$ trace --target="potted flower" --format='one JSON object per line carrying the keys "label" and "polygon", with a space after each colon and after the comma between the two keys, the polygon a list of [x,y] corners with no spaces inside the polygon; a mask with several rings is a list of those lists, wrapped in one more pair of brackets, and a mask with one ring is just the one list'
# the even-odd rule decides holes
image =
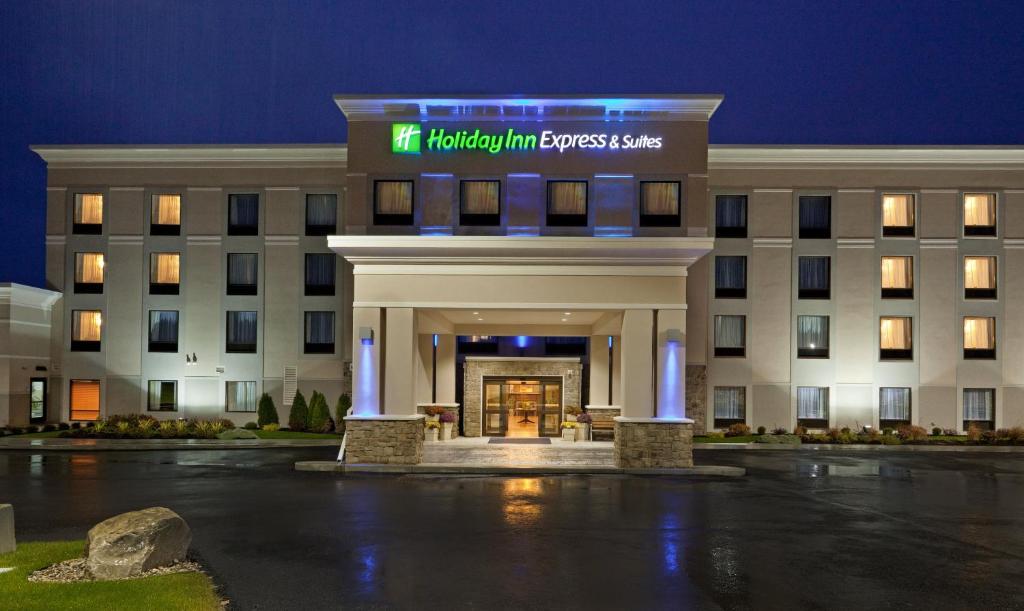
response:
{"label": "potted flower", "polygon": [[581,408],[577,406],[566,406],[565,411],[566,417],[568,421],[573,421],[577,420],[577,416],[582,412]]}
{"label": "potted flower", "polygon": [[581,413],[576,416],[577,430],[577,434],[576,439],[579,441],[588,441],[590,438],[590,429],[592,421],[592,416],[587,413]]}
{"label": "potted flower", "polygon": [[437,422],[439,418],[439,415],[445,412],[445,410],[443,407],[435,405],[428,405],[423,409],[427,416],[427,420]]}
{"label": "potted flower", "polygon": [[436,420],[425,420],[425,427],[424,431],[425,441],[431,441],[435,442],[438,441],[438,435],[440,427],[440,423]]}
{"label": "potted flower", "polygon": [[439,415],[439,420],[441,428],[441,440],[448,440],[454,438],[453,431],[455,420],[455,413],[450,411],[445,411]]}
{"label": "potted flower", "polygon": [[562,437],[563,441],[575,441],[576,435],[577,423],[573,421],[565,421],[561,423]]}

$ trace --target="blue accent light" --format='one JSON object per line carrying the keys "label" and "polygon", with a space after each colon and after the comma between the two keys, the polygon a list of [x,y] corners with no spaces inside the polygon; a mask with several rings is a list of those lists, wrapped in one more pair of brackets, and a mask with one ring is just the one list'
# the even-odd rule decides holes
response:
{"label": "blue accent light", "polygon": [[517,336],[515,341],[517,348],[526,348],[529,342],[528,336]]}
{"label": "blue accent light", "polygon": [[630,174],[596,174],[594,178],[611,179],[630,179],[634,178],[634,175]]}
{"label": "blue accent light", "polygon": [[679,362],[679,343],[671,342],[666,344],[665,360],[662,380],[665,403],[659,406],[657,417],[675,419],[686,417],[682,406],[676,400],[679,390],[679,385],[681,374]]}
{"label": "blue accent light", "polygon": [[434,334],[432,339],[433,343],[433,346],[436,347],[438,346],[438,335],[436,334]]}
{"label": "blue accent light", "polygon": [[541,174],[537,173],[510,173],[506,176],[517,178],[539,178]]}
{"label": "blue accent light", "polygon": [[594,237],[632,237],[633,233],[633,229],[631,227],[623,226],[599,226],[594,229]]}
{"label": "blue accent light", "polygon": [[420,228],[420,235],[427,236],[450,236],[453,234],[453,230],[451,226],[424,226]]}
{"label": "blue accent light", "polygon": [[452,173],[422,173],[421,175],[422,177],[441,178],[450,178],[454,176]]}
{"label": "blue accent light", "polygon": [[509,226],[507,229],[507,235],[513,237],[532,237],[539,236],[540,232],[539,227],[529,226]]}
{"label": "blue accent light", "polygon": [[362,416],[373,416],[379,414],[378,395],[378,385],[375,373],[375,368],[372,339],[363,339],[360,354],[361,359],[358,378],[355,382],[354,395],[355,414]]}
{"label": "blue accent light", "polygon": [[613,336],[608,336],[608,340],[607,338],[608,343],[608,347],[611,348],[613,347]]}

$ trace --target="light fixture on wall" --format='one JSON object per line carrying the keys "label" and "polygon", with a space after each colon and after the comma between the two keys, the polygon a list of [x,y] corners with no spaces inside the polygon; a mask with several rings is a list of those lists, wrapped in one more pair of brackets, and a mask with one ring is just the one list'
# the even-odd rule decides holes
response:
{"label": "light fixture on wall", "polygon": [[190,357],[187,352],[186,355],[186,364],[189,365],[196,365],[198,361],[198,359],[195,352],[194,351]]}
{"label": "light fixture on wall", "polygon": [[677,345],[682,343],[683,339],[683,335],[680,329],[673,328],[666,330],[665,334],[666,340],[666,344],[673,344]]}
{"label": "light fixture on wall", "polygon": [[186,363],[187,365],[191,365],[192,363],[190,356],[186,353]]}
{"label": "light fixture on wall", "polygon": [[372,345],[374,342],[374,335],[372,327],[360,327],[359,331],[361,343],[363,345]]}

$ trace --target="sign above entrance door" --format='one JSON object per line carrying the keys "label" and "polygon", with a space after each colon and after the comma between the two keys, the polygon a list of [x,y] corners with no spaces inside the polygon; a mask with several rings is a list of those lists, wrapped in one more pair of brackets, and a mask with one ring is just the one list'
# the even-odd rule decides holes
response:
{"label": "sign above entrance door", "polygon": [[551,130],[521,130],[511,127],[501,131],[483,131],[479,129],[448,130],[444,128],[430,128],[427,133],[421,123],[393,123],[391,133],[393,154],[420,154],[427,152],[479,151],[494,154],[510,151],[551,151],[556,150],[560,153],[573,150],[602,150],[613,151],[656,150],[662,148],[663,137],[646,133],[624,134],[601,132],[558,132]]}

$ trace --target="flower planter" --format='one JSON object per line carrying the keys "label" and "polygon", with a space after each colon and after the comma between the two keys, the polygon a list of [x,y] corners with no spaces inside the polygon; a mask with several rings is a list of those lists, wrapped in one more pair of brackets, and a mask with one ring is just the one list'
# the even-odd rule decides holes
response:
{"label": "flower planter", "polygon": [[441,433],[440,438],[443,442],[454,438],[452,432],[454,423],[441,423]]}
{"label": "flower planter", "polygon": [[435,442],[438,441],[438,437],[439,431],[437,428],[426,428],[424,434],[425,441],[431,441]]}
{"label": "flower planter", "polygon": [[575,441],[589,441],[590,437],[590,424],[578,423],[576,430],[576,434]]}
{"label": "flower planter", "polygon": [[577,429],[573,428],[566,428],[562,430],[562,439],[565,441],[576,441],[576,433]]}

